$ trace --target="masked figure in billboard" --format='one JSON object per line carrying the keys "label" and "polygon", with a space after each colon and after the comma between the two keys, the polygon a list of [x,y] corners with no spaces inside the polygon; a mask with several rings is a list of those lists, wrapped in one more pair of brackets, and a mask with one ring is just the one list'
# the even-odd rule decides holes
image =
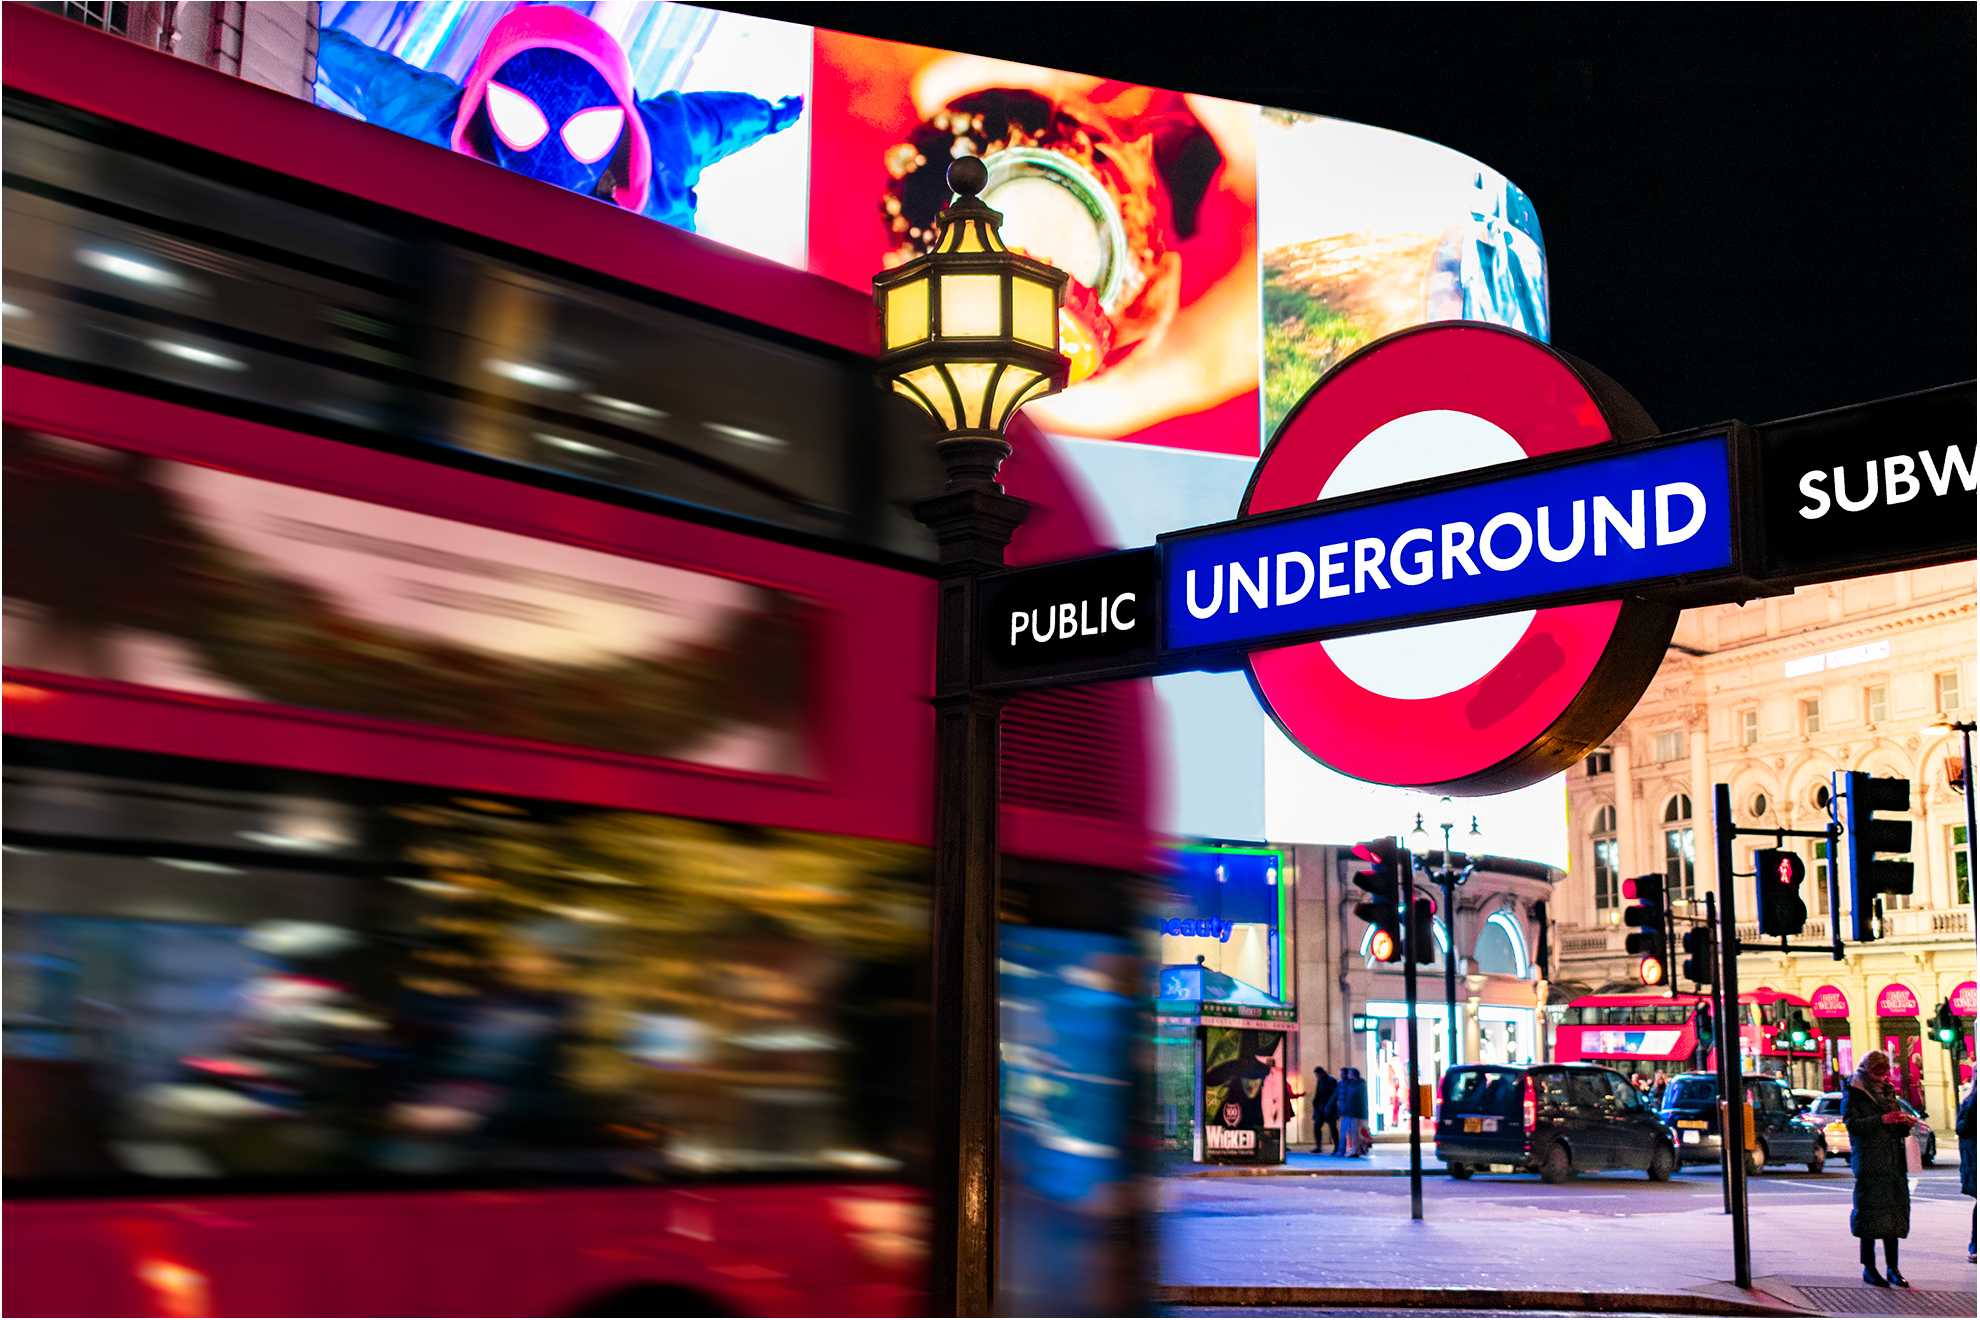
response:
{"label": "masked figure in billboard", "polygon": [[625,53],[611,35],[588,19],[558,5],[532,5],[517,9],[495,24],[462,85],[439,73],[424,71],[336,29],[320,33],[318,81],[372,123],[637,212],[690,231],[694,228],[697,184],[705,168],[795,123],[802,111],[802,97],[786,97],[775,103],[740,92],[667,92],[638,100]]}

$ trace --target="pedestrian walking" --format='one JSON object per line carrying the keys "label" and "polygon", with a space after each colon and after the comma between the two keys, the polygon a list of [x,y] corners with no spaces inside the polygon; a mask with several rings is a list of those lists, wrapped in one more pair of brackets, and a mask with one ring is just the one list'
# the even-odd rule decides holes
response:
{"label": "pedestrian walking", "polygon": [[[1955,1131],[1959,1146],[1961,1192],[1970,1197],[1976,1196],[1975,1113],[1975,1088],[1980,1079],[1971,1079],[1957,1108]],[[1976,1220],[1970,1216],[1969,1235],[1969,1263],[1976,1263],[1975,1238]]]}
{"label": "pedestrian walking", "polygon": [[1334,1154],[1339,1154],[1340,1144],[1338,1109],[1334,1104],[1339,1084],[1322,1066],[1315,1066],[1314,1081],[1310,1096],[1310,1108],[1313,1118],[1313,1138],[1315,1155],[1324,1153],[1322,1133],[1324,1129],[1332,1128],[1331,1146]]}
{"label": "pedestrian walking", "polygon": [[1652,1109],[1660,1109],[1664,1095],[1668,1086],[1668,1078],[1666,1073],[1660,1069],[1655,1072],[1652,1079],[1650,1091],[1651,1105]]}
{"label": "pedestrian walking", "polygon": [[1362,1157],[1370,1143],[1367,1134],[1369,1103],[1366,1083],[1356,1068],[1344,1068],[1337,1093],[1342,1153],[1350,1157]]}
{"label": "pedestrian walking", "polygon": [[[1846,1097],[1845,1119],[1851,1142],[1851,1165],[1855,1180],[1850,1230],[1859,1239],[1863,1281],[1876,1287],[1909,1287],[1899,1268],[1899,1240],[1908,1236],[1910,1203],[1905,1138],[1916,1123],[1901,1108],[1888,1055],[1883,1050],[1870,1050],[1859,1064]],[[1887,1272],[1880,1276],[1876,1270],[1875,1243],[1880,1238],[1884,1244]]]}

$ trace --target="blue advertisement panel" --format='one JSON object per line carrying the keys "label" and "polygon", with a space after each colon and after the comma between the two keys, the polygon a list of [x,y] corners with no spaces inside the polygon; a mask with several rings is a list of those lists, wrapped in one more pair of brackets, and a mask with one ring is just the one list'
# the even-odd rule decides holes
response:
{"label": "blue advertisement panel", "polygon": [[1350,625],[1490,606],[1509,608],[1528,598],[1676,575],[1728,569],[1733,563],[1729,441],[1718,436],[1658,450],[1603,459],[1442,491],[1164,542],[1165,642],[1171,649],[1238,643]]}

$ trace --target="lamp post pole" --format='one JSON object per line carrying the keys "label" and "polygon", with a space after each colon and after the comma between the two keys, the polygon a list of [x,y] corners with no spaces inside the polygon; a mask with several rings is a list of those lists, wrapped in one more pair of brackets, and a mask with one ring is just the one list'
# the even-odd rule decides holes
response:
{"label": "lamp post pole", "polygon": [[1005,567],[1005,550],[1030,508],[996,482],[1000,465],[1012,453],[1003,432],[1022,403],[1066,387],[1070,363],[1058,350],[1057,317],[1068,275],[1006,248],[998,233],[1002,216],[977,198],[988,182],[987,166],[972,156],[952,161],[947,178],[957,197],[938,217],[939,233],[932,250],[874,278],[885,349],[877,373],[882,383],[920,407],[941,429],[935,448],[948,477],[943,492],[914,506],[914,516],[933,530],[939,550],[932,706],[936,723],[931,873],[931,1314],[988,1317],[996,1307],[999,1122],[1000,697],[977,690],[980,576]]}
{"label": "lamp post pole", "polygon": [[[1481,833],[1474,815],[1470,839],[1473,851],[1467,854],[1467,864],[1461,868],[1452,866],[1451,839],[1454,823],[1447,820],[1439,823],[1444,844],[1439,867],[1433,871],[1425,864],[1426,877],[1435,881],[1441,889],[1446,934],[1445,967],[1447,1042],[1446,1069],[1460,1063],[1459,1028],[1457,1018],[1456,975],[1456,924],[1455,891],[1475,873]],[[1419,848],[1427,835],[1420,812],[1411,835],[1412,848]]]}

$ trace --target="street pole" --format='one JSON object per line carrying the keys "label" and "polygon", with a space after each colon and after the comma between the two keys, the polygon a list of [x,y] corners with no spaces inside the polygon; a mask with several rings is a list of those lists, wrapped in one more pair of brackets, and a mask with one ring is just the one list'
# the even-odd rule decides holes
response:
{"label": "street pole", "polygon": [[[1721,1117],[1722,1213],[1732,1214],[1730,1155],[1730,1146],[1725,1137],[1725,1124]],[[1706,928],[1710,936],[1707,958],[1716,958],[1717,911],[1716,896],[1708,891],[1705,897],[1706,915]],[[1718,978],[1713,976],[1713,984],[1707,987],[1708,997],[1715,1020],[1719,1022],[1720,1039],[1723,1040],[1723,1023],[1717,998],[1716,982]],[[1723,1093],[1723,1068],[1724,1049],[1720,1046],[1714,1068],[1719,1078]],[[1700,1068],[1704,1066],[1705,1058],[1702,1045],[1699,1060]]]}
{"label": "street pole", "polygon": [[1719,992],[1719,1048],[1722,1103],[1725,1107],[1721,1129],[1729,1204],[1733,1221],[1734,1281],[1739,1288],[1752,1287],[1746,1172],[1746,1112],[1738,1020],[1738,938],[1736,918],[1736,882],[1733,872],[1733,841],[1735,836],[1729,784],[1721,783],[1714,786],[1714,822],[1718,884],[1721,972]]}
{"label": "street pole", "polygon": [[1446,1069],[1454,1067],[1460,1062],[1456,990],[1456,937],[1455,884],[1449,861],[1449,831],[1446,827],[1444,866],[1439,876],[1442,895],[1447,941],[1444,963],[1446,1002],[1447,1044]]}
{"label": "street pole", "polygon": [[932,890],[932,1128],[930,1306],[936,1315],[989,1316],[994,1311],[997,1273],[997,1193],[999,1142],[999,1000],[998,991],[1000,698],[973,690],[977,577],[1004,566],[1004,549],[1029,510],[1026,502],[1003,493],[993,478],[1003,441],[942,441],[969,448],[961,454],[937,448],[950,463],[946,492],[914,506],[915,516],[934,530],[940,551],[934,704],[936,719],[935,809]]}
{"label": "street pole", "polygon": [[1416,960],[1414,906],[1414,858],[1403,850],[1400,871],[1405,880],[1399,895],[1403,902],[1404,970],[1406,1007],[1407,1078],[1410,1119],[1410,1159],[1411,1219],[1423,1219],[1420,1091],[1419,1087]]}

